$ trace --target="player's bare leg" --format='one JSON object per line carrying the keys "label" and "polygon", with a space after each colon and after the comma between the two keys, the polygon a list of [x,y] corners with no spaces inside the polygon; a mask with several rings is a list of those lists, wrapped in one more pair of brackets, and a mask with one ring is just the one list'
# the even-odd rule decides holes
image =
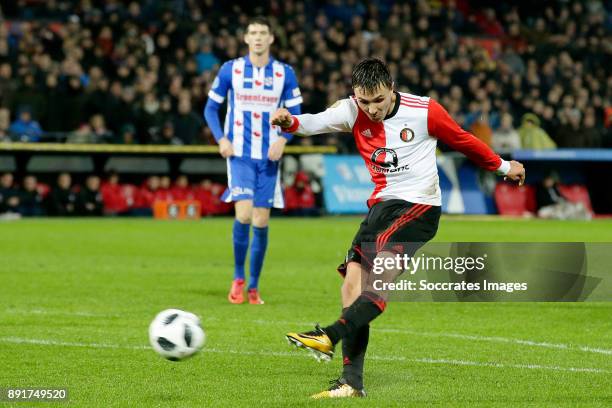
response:
{"label": "player's bare leg", "polygon": [[250,304],[263,304],[264,302],[260,296],[258,288],[258,283],[265,255],[267,244],[268,226],[270,215],[270,208],[260,207],[254,207],[252,213],[253,235],[253,240],[251,248],[250,267],[250,279],[248,291],[248,300]]}
{"label": "player's bare leg", "polygon": [[343,284],[341,288],[342,304],[344,309],[345,308],[349,307],[357,298],[361,293],[362,275],[361,264],[356,262],[349,262],[347,265],[347,269]]}
{"label": "player's bare leg", "polygon": [[253,204],[252,200],[240,200],[235,203],[235,220],[233,228],[233,244],[235,269],[234,274],[234,278],[228,296],[228,300],[232,303],[239,304],[244,302],[244,297],[245,275],[244,266],[249,244],[250,225],[252,220],[253,210]]}

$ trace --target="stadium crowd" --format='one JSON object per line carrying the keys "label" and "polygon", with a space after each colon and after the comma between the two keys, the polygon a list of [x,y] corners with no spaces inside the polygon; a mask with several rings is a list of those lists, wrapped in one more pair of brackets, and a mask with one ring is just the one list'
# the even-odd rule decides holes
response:
{"label": "stadium crowd", "polygon": [[[274,56],[295,66],[304,99],[303,112],[318,111],[350,93],[351,67],[364,56],[378,56],[388,61],[399,90],[436,97],[462,126],[497,149],[612,146],[610,134],[612,87],[611,3],[607,1],[495,2],[480,0],[428,0],[363,2],[358,0],[307,1],[225,2],[213,0],[132,1],[108,0],[0,0],[0,140],[38,141],[62,131],[60,140],[81,143],[213,144],[213,140],[201,117],[207,91],[221,62],[247,53],[241,39],[248,15],[259,14],[270,16],[276,38]],[[337,144],[343,151],[352,145],[336,135],[315,138],[315,143]],[[313,143],[305,139],[296,143]]]}

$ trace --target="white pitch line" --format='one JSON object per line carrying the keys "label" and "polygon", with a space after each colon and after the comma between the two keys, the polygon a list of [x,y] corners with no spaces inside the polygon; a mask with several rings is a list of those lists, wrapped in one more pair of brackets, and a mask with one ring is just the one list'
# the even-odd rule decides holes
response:
{"label": "white pitch line", "polygon": [[[607,355],[612,355],[612,349],[583,345],[543,342],[525,339],[510,338],[495,336],[485,336],[446,332],[425,332],[407,329],[403,329],[378,327],[372,327],[373,331],[403,334],[426,337],[436,337],[451,338],[474,341],[490,342],[512,344],[524,346],[535,347],[573,351],[579,351]],[[6,312],[23,314],[60,315],[82,317],[118,318],[120,315],[111,315],[99,314],[88,312],[72,312],[52,311],[43,309],[25,310],[15,310],[7,309]],[[252,323],[270,325],[309,326],[314,324],[311,322],[297,322],[274,320],[251,320]],[[235,319],[222,319],[225,321],[243,322],[243,320]],[[216,321],[220,319],[208,317],[203,321]]]}
{"label": "white pitch line", "polygon": [[74,311],[76,312],[54,310],[40,309],[23,310],[17,309],[6,309],[4,313],[9,314],[36,315],[46,315],[63,316],[86,317],[113,318],[122,317],[119,315],[112,315],[99,313],[95,313],[83,311]]}
{"label": "white pitch line", "polygon": [[531,340],[520,339],[492,336],[485,336],[438,332],[424,332],[402,329],[380,328],[373,328],[373,330],[391,333],[398,333],[423,336],[428,337],[444,337],[461,339],[479,341],[505,343],[528,346],[567,350],[577,350],[581,351],[601,354],[612,355],[612,349],[606,349],[580,345],[575,345],[559,343],[540,342]]}
{"label": "white pitch line", "polygon": [[[507,368],[572,372],[599,373],[612,373],[612,370],[584,367],[572,367],[550,366],[535,364],[508,364],[492,362],[484,362],[448,359],[416,358],[408,358],[400,356],[385,356],[374,355],[367,357],[372,360],[396,362],[398,361],[412,363],[465,366],[499,368]],[[31,344],[49,346],[64,346],[71,347],[117,349],[138,350],[148,350],[152,348],[143,345],[137,346],[122,345],[102,343],[90,343],[68,342],[44,339],[33,339],[17,337],[0,337],[0,342],[4,343],[19,344]],[[300,356],[309,358],[308,354],[295,352],[281,352],[259,351],[224,350],[212,348],[205,348],[201,351],[208,353],[227,354],[251,356],[290,357]]]}

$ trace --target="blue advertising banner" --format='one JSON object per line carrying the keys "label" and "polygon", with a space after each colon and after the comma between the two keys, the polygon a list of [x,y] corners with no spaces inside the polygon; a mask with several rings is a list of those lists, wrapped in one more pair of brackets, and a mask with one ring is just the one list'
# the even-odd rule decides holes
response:
{"label": "blue advertising banner", "polygon": [[[368,212],[367,201],[374,189],[371,177],[361,157],[356,155],[325,155],[323,161],[325,172],[322,180],[323,184],[323,194],[326,211],[332,214],[364,214]],[[487,198],[481,188],[478,175],[479,170],[467,161],[458,167],[453,159],[440,154],[437,158],[438,171],[442,196],[442,209],[444,213],[459,214],[484,214],[493,212],[493,207],[487,206]]]}
{"label": "blue advertising banner", "polygon": [[369,172],[365,166],[362,158],[358,156],[340,155],[324,155],[324,162],[325,174],[323,178],[323,184],[324,188],[323,192],[325,207],[329,213],[342,214],[366,214],[368,210],[366,202],[374,188]]}

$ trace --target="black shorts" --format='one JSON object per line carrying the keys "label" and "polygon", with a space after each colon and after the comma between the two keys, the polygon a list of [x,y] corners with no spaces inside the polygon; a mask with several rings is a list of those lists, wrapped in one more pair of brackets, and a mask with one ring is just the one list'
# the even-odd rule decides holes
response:
{"label": "black shorts", "polygon": [[338,267],[338,271],[343,277],[346,272],[346,265],[350,262],[362,263],[371,257],[364,254],[364,244],[368,245],[368,251],[374,255],[378,252],[385,251],[400,253],[412,252],[416,251],[416,245],[408,249],[404,247],[398,247],[397,243],[425,243],[432,239],[436,234],[441,213],[441,207],[422,204],[417,204],[402,200],[395,199],[376,203],[370,209],[354,238],[346,257],[345,262]]}

